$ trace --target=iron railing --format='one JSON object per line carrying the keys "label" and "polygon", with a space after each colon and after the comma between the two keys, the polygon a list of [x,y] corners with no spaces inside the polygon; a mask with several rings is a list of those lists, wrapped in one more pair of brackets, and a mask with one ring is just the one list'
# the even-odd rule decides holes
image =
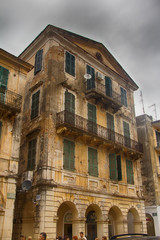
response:
{"label": "iron railing", "polygon": [[20,112],[21,111],[22,97],[22,96],[13,92],[12,91],[1,88],[0,89],[0,104],[2,104],[10,108],[15,110],[16,111]]}
{"label": "iron railing", "polygon": [[94,90],[98,93],[102,95],[107,98],[109,98],[117,103],[121,105],[121,95],[114,91],[115,90],[110,90],[112,91],[108,94],[106,94],[106,86],[103,84],[97,81],[94,81],[96,82],[92,85],[94,86],[88,86],[87,81],[86,84],[86,93],[91,91]]}
{"label": "iron railing", "polygon": [[62,111],[62,112],[57,113],[56,122],[56,127],[59,127],[65,124],[75,128],[75,129],[80,130],[89,134],[94,135],[104,140],[105,141],[109,141],[116,144],[126,147],[138,152],[143,152],[143,148],[142,144],[141,144],[136,141],[124,136],[109,129],[90,121],[89,120],[70,112],[66,111]]}

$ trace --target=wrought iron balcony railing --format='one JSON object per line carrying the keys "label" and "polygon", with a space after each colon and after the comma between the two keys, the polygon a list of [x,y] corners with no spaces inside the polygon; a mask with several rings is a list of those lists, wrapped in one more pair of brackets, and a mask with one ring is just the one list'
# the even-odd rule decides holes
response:
{"label": "wrought iron balcony railing", "polygon": [[13,92],[12,91],[1,88],[0,89],[0,105],[4,107],[6,107],[13,110],[17,112],[20,112],[21,111],[22,97],[22,96]]}
{"label": "wrought iron balcony railing", "polygon": [[122,106],[121,99],[121,95],[111,89],[108,91],[106,91],[106,86],[98,81],[93,82],[95,83],[89,85],[87,81],[86,84],[86,97],[89,98],[96,98],[100,100],[102,102],[108,106],[109,106],[113,107],[116,111],[119,110]]}
{"label": "wrought iron balcony railing", "polygon": [[104,141],[109,141],[113,143],[117,144],[123,147],[129,148],[133,150],[141,153],[143,152],[143,148],[142,144],[141,144],[136,141],[124,136],[109,129],[90,121],[82,117],[70,112],[67,111],[63,111],[58,113],[57,112],[56,125],[57,128],[64,125],[70,126],[78,130],[80,130],[89,134],[96,136]]}

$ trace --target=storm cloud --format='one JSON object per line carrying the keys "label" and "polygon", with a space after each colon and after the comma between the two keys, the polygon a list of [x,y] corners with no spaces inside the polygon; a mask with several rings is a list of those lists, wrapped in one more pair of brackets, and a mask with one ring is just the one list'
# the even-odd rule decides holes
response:
{"label": "storm cloud", "polygon": [[145,108],[145,112],[150,115],[155,119],[154,107],[148,108],[151,104],[156,104],[158,119],[160,119],[159,77],[160,75],[160,0],[106,0],[80,0],[30,0],[26,1],[22,0],[1,0],[0,15],[0,47],[17,56],[21,53],[46,26],[46,25],[51,24],[103,43],[106,47],[113,55],[130,76],[136,82],[140,89],[135,93],[135,101],[136,115],[143,114],[140,96],[140,90],[144,93],[143,94]]}

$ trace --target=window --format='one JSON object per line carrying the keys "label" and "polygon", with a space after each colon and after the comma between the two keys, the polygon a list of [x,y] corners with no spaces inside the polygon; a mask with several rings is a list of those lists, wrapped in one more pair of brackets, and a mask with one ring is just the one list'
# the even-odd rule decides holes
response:
{"label": "window", "polygon": [[27,170],[34,170],[35,166],[36,156],[36,147],[37,139],[35,138],[33,139],[30,141],[29,140],[28,149],[28,163]]}
{"label": "window", "polygon": [[131,160],[127,160],[126,158],[126,165],[127,179],[127,183],[130,184],[134,184],[133,168],[133,164]]}
{"label": "window", "polygon": [[160,132],[156,131],[156,137],[157,143],[157,147],[160,147]]}
{"label": "window", "polygon": [[31,119],[32,119],[38,116],[39,112],[39,104],[40,90],[37,91],[37,92],[32,95],[32,99],[31,114]]}
{"label": "window", "polygon": [[110,78],[105,76],[105,82],[106,94],[107,96],[112,97],[112,82]]}
{"label": "window", "polygon": [[130,147],[131,143],[130,138],[130,131],[129,124],[127,122],[123,121],[123,125],[124,135],[124,143],[126,147]]}
{"label": "window", "polygon": [[65,93],[65,112],[66,110],[65,116],[65,120],[66,122],[71,124],[74,125],[75,123],[75,96],[71,93],[67,91]]}
{"label": "window", "polygon": [[9,70],[1,66],[0,67],[0,102],[4,102],[5,101],[5,97],[6,93],[8,80]]}
{"label": "window", "polygon": [[1,140],[2,128],[2,122],[0,120],[0,138]]}
{"label": "window", "polygon": [[65,139],[64,142],[64,147],[63,151],[64,157],[63,161],[64,159],[63,165],[64,169],[73,171],[75,168],[75,143],[71,141]]}
{"label": "window", "polygon": [[87,90],[89,90],[95,88],[95,72],[94,68],[90,67],[92,66],[87,65],[87,74],[90,74],[91,76],[91,78],[89,79],[87,79]]}
{"label": "window", "polygon": [[121,87],[120,89],[121,91],[121,100],[122,106],[123,104],[126,108],[128,106],[127,101],[127,97],[126,90],[125,89]]}
{"label": "window", "polygon": [[114,116],[108,113],[107,114],[107,124],[108,138],[109,140],[113,140],[113,142],[115,138],[114,125]]}
{"label": "window", "polygon": [[75,76],[75,56],[74,56],[68,52],[66,51],[65,57],[66,55],[65,67],[65,71],[70,74],[70,75]]}
{"label": "window", "polygon": [[88,150],[88,169],[89,175],[97,177],[98,175],[98,165],[97,154],[97,150],[89,147]]}
{"label": "window", "polygon": [[109,163],[110,175],[110,179],[112,180],[116,180],[120,181],[122,180],[122,176],[121,161],[121,157],[120,155],[116,155],[114,152],[113,154],[109,154]]}
{"label": "window", "polygon": [[88,103],[88,131],[92,133],[97,133],[97,125],[96,121],[97,123],[96,116],[96,106],[92,104]]}
{"label": "window", "polygon": [[38,72],[40,72],[42,68],[42,63],[43,53],[43,49],[39,50],[36,54],[35,59],[35,65],[34,72],[35,76]]}

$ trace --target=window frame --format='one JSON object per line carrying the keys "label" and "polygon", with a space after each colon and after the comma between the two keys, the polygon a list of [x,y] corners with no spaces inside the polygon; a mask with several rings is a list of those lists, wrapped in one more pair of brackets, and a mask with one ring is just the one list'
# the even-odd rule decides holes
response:
{"label": "window frame", "polygon": [[[110,180],[115,181],[122,181],[122,164],[121,155],[117,155],[116,153],[109,153],[109,172]],[[110,158],[111,155],[115,157],[114,158],[116,169],[111,169],[111,162],[113,159]],[[113,179],[113,174],[111,174],[111,170],[113,172],[115,172],[115,176]]]}
{"label": "window frame", "polygon": [[[43,49],[39,49],[36,53],[35,57],[34,70],[34,75],[38,74],[42,69],[43,67]],[[40,57],[37,55],[40,53],[41,53],[40,56]],[[41,66],[37,67],[38,63],[40,65]],[[39,61],[38,57],[39,58],[41,59]]]}
{"label": "window frame", "polygon": [[[65,73],[66,73],[75,78],[76,76],[76,56],[67,50],[65,50],[64,55],[65,59],[64,63],[64,67]],[[72,75],[72,70],[71,70],[73,67],[72,65],[71,67],[72,63],[71,65],[71,60],[70,60],[69,67],[69,71],[67,71],[67,54],[70,54],[70,59],[71,57],[72,55],[74,57],[74,71]]]}
{"label": "window frame", "polygon": [[128,103],[127,94],[127,90],[125,88],[121,87],[120,86],[121,100],[121,104],[126,107],[128,107]]}

